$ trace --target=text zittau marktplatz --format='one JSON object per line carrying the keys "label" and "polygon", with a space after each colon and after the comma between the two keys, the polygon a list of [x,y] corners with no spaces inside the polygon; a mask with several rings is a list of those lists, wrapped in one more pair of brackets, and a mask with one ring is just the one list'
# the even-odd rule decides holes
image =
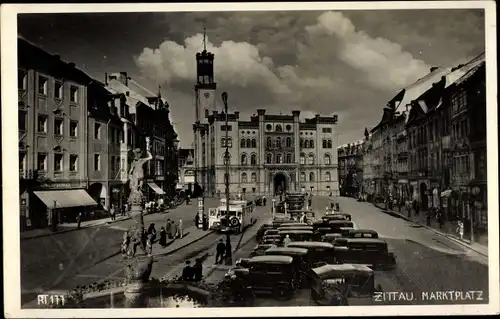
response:
{"label": "text zittau marktplatz", "polygon": [[378,292],[374,293],[373,298],[375,302],[387,302],[410,301],[484,301],[484,295],[483,291],[478,290],[460,291],[451,290],[449,291],[445,291],[423,292],[419,293],[409,292]]}

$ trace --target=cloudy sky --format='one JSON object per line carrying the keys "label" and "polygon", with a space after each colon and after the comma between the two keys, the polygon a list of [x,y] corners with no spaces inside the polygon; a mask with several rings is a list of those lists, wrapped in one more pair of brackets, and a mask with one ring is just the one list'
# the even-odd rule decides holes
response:
{"label": "cloudy sky", "polygon": [[379,122],[382,108],[398,91],[426,74],[432,66],[453,66],[466,61],[484,51],[484,14],[482,10],[394,10],[390,11],[326,11],[155,13],[42,14],[19,16],[18,33],[53,54],[59,54],[64,61],[73,62],[91,76],[103,81],[105,72],[127,71],[132,78],[154,92],[161,84],[162,94],[170,103],[173,121],[180,136],[182,146],[191,145],[194,114],[195,53],[203,49],[202,40],[203,27],[207,31],[208,49],[215,54],[215,79],[218,84],[218,92],[228,91],[230,108],[240,111],[244,118],[254,114],[258,108],[266,108],[268,113],[288,112],[299,108],[306,117],[317,113],[327,115],[339,113],[338,143],[347,143],[361,138],[365,127],[371,128]]}

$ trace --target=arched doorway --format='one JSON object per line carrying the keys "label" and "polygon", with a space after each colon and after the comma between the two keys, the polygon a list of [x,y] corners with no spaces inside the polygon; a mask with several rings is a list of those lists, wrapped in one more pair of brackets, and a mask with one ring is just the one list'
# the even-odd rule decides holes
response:
{"label": "arched doorway", "polygon": [[286,193],[287,189],[287,178],[285,174],[283,173],[279,173],[275,174],[273,179],[274,191],[275,195],[279,195],[281,193]]}
{"label": "arched doorway", "polygon": [[91,184],[88,190],[89,195],[98,203],[98,208],[101,209],[105,207],[107,207],[107,191],[106,186],[100,183],[95,183]]}
{"label": "arched doorway", "polygon": [[425,183],[421,183],[420,186],[420,196],[421,206],[421,210],[427,210],[428,208],[428,201],[427,186]]}

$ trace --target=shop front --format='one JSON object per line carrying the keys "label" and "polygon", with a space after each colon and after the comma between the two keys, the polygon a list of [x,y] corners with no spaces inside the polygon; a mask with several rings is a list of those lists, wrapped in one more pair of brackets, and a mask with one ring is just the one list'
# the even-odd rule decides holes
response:
{"label": "shop front", "polygon": [[98,204],[86,191],[84,182],[60,182],[42,183],[32,191],[29,197],[29,213],[26,219],[26,225],[29,225],[29,228],[39,228],[52,227],[54,230],[58,224],[76,221],[76,216],[80,213],[86,215],[91,210],[95,209]]}
{"label": "shop front", "polygon": [[159,205],[163,204],[165,199],[165,192],[158,184],[151,180],[147,180],[147,186],[149,190],[148,192],[147,201],[150,202],[154,202],[158,204]]}
{"label": "shop front", "polygon": [[109,187],[110,189],[110,205],[113,205],[120,210],[122,209],[127,197],[125,193],[125,185],[121,183],[115,183],[117,184],[110,183]]}

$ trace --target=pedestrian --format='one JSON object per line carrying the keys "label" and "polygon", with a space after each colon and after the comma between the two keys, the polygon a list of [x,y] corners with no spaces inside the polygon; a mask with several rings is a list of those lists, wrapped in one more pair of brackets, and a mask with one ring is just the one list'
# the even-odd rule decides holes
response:
{"label": "pedestrian", "polygon": [[127,231],[125,231],[123,235],[123,239],[122,243],[121,248],[122,255],[126,255],[128,253],[127,251],[128,245],[129,247],[130,238]]}
{"label": "pedestrian", "polygon": [[197,258],[193,267],[192,266],[193,274],[193,280],[196,282],[198,282],[202,280],[203,273],[203,269],[202,260],[199,258]]}
{"label": "pedestrian", "polygon": [[216,247],[216,256],[215,263],[218,264],[222,262],[226,248],[222,238],[219,241],[219,242]]}
{"label": "pedestrian", "polygon": [[160,234],[159,243],[162,248],[165,248],[166,246],[166,239],[167,235],[164,227],[162,226],[160,230]]}
{"label": "pedestrian", "polygon": [[288,234],[287,234],[283,241],[284,248],[285,247],[287,247],[290,243],[292,241],[289,236]]}
{"label": "pedestrian", "polygon": [[155,224],[153,223],[151,223],[147,231],[147,234],[150,235],[151,235],[152,241],[153,244],[156,238],[156,233]]}
{"label": "pedestrian", "polygon": [[193,277],[193,269],[190,265],[190,261],[188,259],[185,263],[185,266],[182,272],[182,280],[187,281],[192,281]]}
{"label": "pedestrian", "polygon": [[262,199],[263,201],[263,206],[267,206],[266,205],[267,200],[265,194]]}
{"label": "pedestrian", "polygon": [[199,215],[200,214],[196,213],[195,218],[194,222],[195,220],[195,227],[198,228],[199,220]]}
{"label": "pedestrian", "polygon": [[152,236],[153,238],[152,234],[148,234],[146,244],[146,251],[148,255],[151,255],[152,253],[152,249],[153,241]]}
{"label": "pedestrian", "polygon": [[165,227],[168,238],[169,239],[171,239],[171,229],[172,227],[170,218],[168,218],[166,224],[166,226]]}
{"label": "pedestrian", "polygon": [[460,239],[463,239],[464,233],[464,223],[459,219],[457,223],[457,232],[459,233]]}
{"label": "pedestrian", "polygon": [[129,210],[129,208],[128,203],[125,203],[124,206],[125,210],[125,214],[127,214]]}
{"label": "pedestrian", "polygon": [[171,221],[171,227],[170,238],[175,240],[177,238],[177,234],[178,228],[176,223],[174,222],[176,221]]}
{"label": "pedestrian", "polygon": [[183,237],[183,226],[182,219],[180,219],[179,222],[178,230],[179,234],[179,238],[182,239]]}
{"label": "pedestrian", "polygon": [[203,229],[204,230],[208,230],[208,219],[206,214],[203,214],[202,219],[203,227],[202,225]]}
{"label": "pedestrian", "polygon": [[81,222],[82,214],[83,213],[79,212],[76,218],[77,224],[77,229],[80,229],[81,227]]}

